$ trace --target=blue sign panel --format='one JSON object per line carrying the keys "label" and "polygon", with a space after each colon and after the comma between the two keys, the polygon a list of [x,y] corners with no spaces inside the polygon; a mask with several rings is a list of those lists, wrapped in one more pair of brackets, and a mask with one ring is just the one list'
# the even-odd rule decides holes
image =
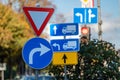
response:
{"label": "blue sign panel", "polygon": [[74,8],[74,23],[78,23],[85,24],[97,23],[97,16],[98,18],[97,8]]}
{"label": "blue sign panel", "polygon": [[78,35],[79,30],[78,32],[79,29],[78,28],[78,24],[76,23],[66,23],[64,24],[51,24],[50,27],[50,35],[53,36],[61,36],[74,35]]}
{"label": "blue sign panel", "polygon": [[38,38],[33,38],[28,41],[27,41],[22,50],[22,55],[23,59],[27,65],[33,68],[37,69],[41,69],[47,67],[50,63],[52,59],[53,53],[52,49],[49,43],[49,42],[44,39],[40,38],[36,37]]}
{"label": "blue sign panel", "polygon": [[56,52],[61,52],[74,51],[78,51],[79,49],[79,40],[77,39],[61,39],[57,40],[51,40],[51,46],[53,47],[53,51]]}

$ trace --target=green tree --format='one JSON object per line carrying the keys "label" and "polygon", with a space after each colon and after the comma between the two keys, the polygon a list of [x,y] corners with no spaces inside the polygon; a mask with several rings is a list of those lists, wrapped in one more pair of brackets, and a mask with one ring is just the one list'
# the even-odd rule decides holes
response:
{"label": "green tree", "polygon": [[119,69],[120,65],[119,58],[117,52],[116,53],[114,45],[111,45],[113,44],[105,41],[94,40],[92,41],[91,41],[87,44],[81,44],[81,46],[79,54],[79,71],[80,71],[79,73],[82,80],[110,80],[108,79],[115,80],[120,80],[120,75],[119,77],[120,73]]}
{"label": "green tree", "polygon": [[[80,51],[78,53],[78,58],[79,56],[78,63],[74,69],[72,65],[67,66],[67,71],[70,73],[68,74],[67,74],[69,79],[72,80],[120,80],[120,73],[119,69],[120,65],[120,58],[118,57],[118,53],[116,52],[115,47],[112,43],[105,41],[93,40],[86,43],[81,43],[80,46],[81,44]],[[59,66],[53,66],[55,67],[50,67],[50,71],[54,73],[55,74],[60,75],[61,72],[63,72],[63,67]]]}

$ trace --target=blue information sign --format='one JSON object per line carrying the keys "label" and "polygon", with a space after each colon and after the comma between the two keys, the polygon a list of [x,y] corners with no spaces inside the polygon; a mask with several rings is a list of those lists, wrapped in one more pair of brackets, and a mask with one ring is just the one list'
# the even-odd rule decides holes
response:
{"label": "blue information sign", "polygon": [[79,28],[78,30],[78,24],[76,23],[67,23],[63,24],[51,24],[50,27],[50,35],[53,36],[61,36],[74,35],[78,35],[79,33],[78,34],[79,30],[78,32]]}
{"label": "blue information sign", "polygon": [[56,52],[63,52],[74,51],[78,51],[79,49],[79,40],[77,39],[61,39],[57,40],[51,40],[51,46],[53,47],[53,51]]}
{"label": "blue information sign", "polygon": [[98,16],[97,8],[74,8],[74,23],[78,23],[85,24],[97,23],[97,16],[98,18],[97,14]]}
{"label": "blue information sign", "polygon": [[27,65],[35,69],[42,69],[48,66],[50,63],[52,59],[53,53],[52,49],[49,43],[49,42],[44,39],[36,37],[37,38],[33,38],[27,41],[22,50],[22,55],[23,59]]}

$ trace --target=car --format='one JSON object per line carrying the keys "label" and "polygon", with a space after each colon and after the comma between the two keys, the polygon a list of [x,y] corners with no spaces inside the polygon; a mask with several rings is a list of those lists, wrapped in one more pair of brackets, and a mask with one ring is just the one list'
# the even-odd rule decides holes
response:
{"label": "car", "polygon": [[[38,79],[36,80],[57,80],[55,77],[51,76],[42,76],[44,75],[40,76],[42,75],[38,76]],[[21,76],[23,77],[19,80],[35,80],[35,76],[30,76],[26,75],[28,76]]]}

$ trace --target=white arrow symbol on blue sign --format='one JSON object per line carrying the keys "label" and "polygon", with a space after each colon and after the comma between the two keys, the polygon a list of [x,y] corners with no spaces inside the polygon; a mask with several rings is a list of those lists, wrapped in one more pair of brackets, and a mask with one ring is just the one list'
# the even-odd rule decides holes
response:
{"label": "white arrow symbol on blue sign", "polygon": [[83,21],[83,15],[80,13],[78,13],[74,14],[78,17],[80,17],[81,24]]}
{"label": "white arrow symbol on blue sign", "polygon": [[41,56],[48,52],[49,51],[51,50],[42,44],[40,44],[41,48],[35,48],[30,51],[29,58],[29,64],[33,64],[33,56],[36,52],[40,52],[40,56]]}
{"label": "white arrow symbol on blue sign", "polygon": [[91,22],[91,18],[94,18],[95,16],[95,14],[92,14],[92,10],[90,9],[88,10],[89,16],[89,20],[88,20],[90,24]]}
{"label": "white arrow symbol on blue sign", "polygon": [[54,34],[56,34],[57,28],[55,25],[53,29],[54,30]]}
{"label": "white arrow symbol on blue sign", "polygon": [[58,50],[60,50],[60,45],[56,43],[53,44],[54,47],[58,47]]}

